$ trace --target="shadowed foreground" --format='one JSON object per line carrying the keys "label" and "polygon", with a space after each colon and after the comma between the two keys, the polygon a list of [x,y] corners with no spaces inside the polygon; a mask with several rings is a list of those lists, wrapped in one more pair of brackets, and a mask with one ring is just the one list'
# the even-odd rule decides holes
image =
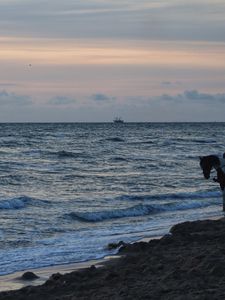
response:
{"label": "shadowed foreground", "polygon": [[31,299],[39,300],[58,299],[89,299],[97,300],[100,299],[164,299],[168,300],[183,299],[225,299],[225,218],[218,220],[211,220],[191,222],[187,222],[176,225],[171,229],[171,235],[165,236],[159,240],[153,240],[148,243],[143,242],[127,245],[121,248],[120,253],[126,256],[101,268],[92,267],[82,271],[74,272],[65,275],[55,274],[43,285],[38,287],[27,287],[17,291],[3,292],[0,295],[0,299],[20,300]]}

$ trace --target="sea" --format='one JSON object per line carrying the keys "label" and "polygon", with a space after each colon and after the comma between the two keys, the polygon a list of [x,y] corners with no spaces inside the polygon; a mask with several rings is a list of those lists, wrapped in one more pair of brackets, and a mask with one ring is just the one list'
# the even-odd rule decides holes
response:
{"label": "sea", "polygon": [[225,123],[126,123],[122,124],[104,123],[22,123],[0,124],[0,275],[35,268],[85,261],[115,254],[116,250],[108,250],[108,243],[132,242],[148,237],[156,237],[168,233],[172,225],[181,222],[222,216],[222,199],[219,187],[212,179],[204,180],[199,164],[199,156],[213,154],[221,154],[225,152]]}

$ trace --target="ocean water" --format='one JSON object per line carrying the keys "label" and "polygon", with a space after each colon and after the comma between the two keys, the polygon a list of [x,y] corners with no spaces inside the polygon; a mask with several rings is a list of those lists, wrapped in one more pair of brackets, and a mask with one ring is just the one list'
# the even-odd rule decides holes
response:
{"label": "ocean water", "polygon": [[173,224],[187,220],[203,219],[222,215],[222,200],[218,184],[204,179],[200,169],[198,156],[225,152],[224,138],[225,134],[225,123],[170,123],[84,124],[0,124],[0,275],[31,268],[83,261],[112,254],[107,248],[108,243],[121,241],[131,242],[146,236],[151,237],[165,234]]}

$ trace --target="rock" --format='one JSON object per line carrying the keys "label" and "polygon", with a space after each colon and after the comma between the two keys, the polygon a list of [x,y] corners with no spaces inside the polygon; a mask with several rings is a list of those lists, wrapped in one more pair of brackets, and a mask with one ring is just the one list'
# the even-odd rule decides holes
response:
{"label": "rock", "polygon": [[56,273],[52,274],[50,278],[48,278],[54,281],[56,281],[62,278],[63,275],[60,273]]}
{"label": "rock", "polygon": [[21,279],[26,280],[34,280],[38,278],[39,278],[35,273],[28,271],[29,272],[25,272],[21,277]]}
{"label": "rock", "polygon": [[143,252],[147,250],[147,251],[149,250],[149,246],[147,245],[150,245],[146,242],[144,242],[140,241],[142,242],[138,242],[130,244],[125,244],[119,249],[119,253],[134,253]]}
{"label": "rock", "polygon": [[96,269],[95,265],[91,265],[90,270],[91,271],[95,271],[97,268]]}
{"label": "rock", "polygon": [[108,250],[110,250],[118,248],[125,245],[125,244],[127,244],[122,241],[121,241],[117,243],[109,243],[107,247]]}
{"label": "rock", "polygon": [[159,242],[162,247],[162,243],[165,247],[165,245],[168,245],[174,242],[174,240],[172,234],[167,234],[163,236],[159,241]]}

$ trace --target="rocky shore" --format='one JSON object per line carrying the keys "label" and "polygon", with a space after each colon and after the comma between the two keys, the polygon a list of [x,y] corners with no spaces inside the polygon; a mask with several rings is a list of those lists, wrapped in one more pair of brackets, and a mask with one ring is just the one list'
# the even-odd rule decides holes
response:
{"label": "rocky shore", "polygon": [[170,233],[158,240],[152,240],[149,242],[142,242],[122,245],[119,252],[122,256],[119,260],[113,261],[100,268],[93,266],[85,270],[73,272],[63,275],[58,273],[51,276],[44,285],[33,287],[29,286],[16,291],[4,292],[0,293],[0,300],[53,300],[80,300],[125,299],[129,300],[144,299],[170,300],[183,299],[187,300],[202,299],[216,300],[225,299],[225,218],[217,220],[208,220],[182,223],[172,227]]}

